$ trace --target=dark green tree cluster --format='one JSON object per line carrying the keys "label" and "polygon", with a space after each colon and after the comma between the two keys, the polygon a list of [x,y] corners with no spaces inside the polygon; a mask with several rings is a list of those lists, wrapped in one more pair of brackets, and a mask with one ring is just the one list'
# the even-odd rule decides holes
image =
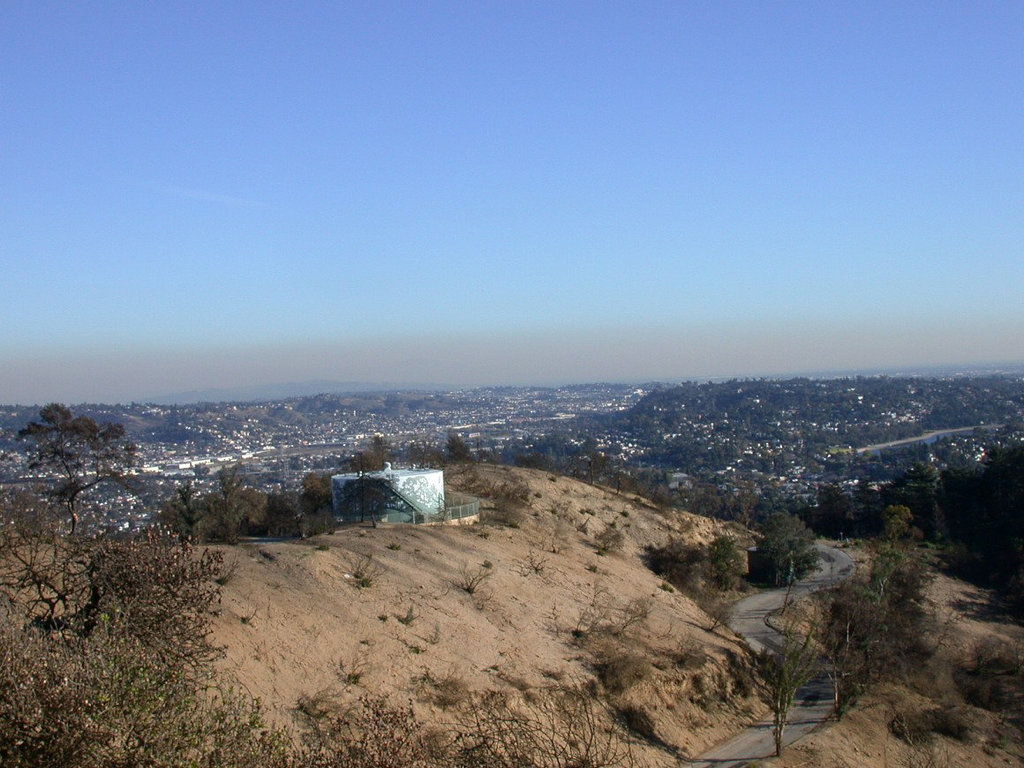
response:
{"label": "dark green tree cluster", "polygon": [[215,541],[236,544],[240,536],[248,534],[255,527],[265,525],[268,503],[266,494],[243,484],[237,467],[223,468],[217,473],[215,490],[200,494],[190,482],[178,488],[174,496],[161,509],[157,518],[183,539],[198,542]]}
{"label": "dark green tree cluster", "polygon": [[470,463],[474,461],[474,457],[470,449],[463,438],[459,435],[455,433],[450,433],[447,438],[446,447],[447,461],[451,463]]}
{"label": "dark green tree cluster", "polygon": [[860,480],[851,490],[835,482],[824,484],[819,487],[815,504],[799,510],[800,517],[819,535],[834,538],[875,538],[885,534],[885,509],[890,506],[903,506],[911,511],[910,531],[916,539],[940,540],[948,533],[943,512],[938,499],[940,474],[928,464],[916,463],[889,483],[876,484]]}
{"label": "dark green tree cluster", "polygon": [[819,555],[814,546],[814,534],[798,517],[784,513],[777,513],[768,517],[763,524],[761,530],[761,539],[757,545],[758,560],[766,569],[765,576],[769,582],[778,585],[791,583],[813,570],[819,562]]}
{"label": "dark green tree cluster", "polygon": [[901,520],[907,537],[945,545],[949,562],[958,574],[977,582],[1003,590],[1017,610],[1024,611],[1024,445],[990,448],[982,461],[970,466],[949,467],[939,471],[927,464],[918,462],[892,481],[875,487],[862,482],[851,494],[836,484],[821,486],[815,506],[804,510],[803,516],[819,534],[830,536],[848,535],[892,540],[893,510],[902,510]]}
{"label": "dark green tree cluster", "polygon": [[882,489],[882,497],[886,507],[892,505],[904,506],[912,512],[912,530],[916,537],[934,541],[942,539],[948,533],[944,516],[938,500],[939,473],[928,464],[915,463],[906,472]]}
{"label": "dark green tree cluster", "polygon": [[962,574],[977,581],[1003,589],[1018,612],[1024,613],[1024,445],[1010,448],[991,451],[979,467],[971,469],[950,469],[941,473],[937,489],[936,500],[953,545],[952,564]]}

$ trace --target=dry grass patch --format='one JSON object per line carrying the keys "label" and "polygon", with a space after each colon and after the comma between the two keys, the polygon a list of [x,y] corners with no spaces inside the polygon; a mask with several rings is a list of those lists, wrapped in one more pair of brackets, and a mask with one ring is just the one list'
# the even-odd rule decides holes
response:
{"label": "dry grass patch", "polygon": [[466,681],[452,670],[440,676],[434,676],[430,671],[425,669],[423,673],[414,680],[420,698],[443,709],[452,709],[459,708],[469,703],[472,697],[471,691]]}

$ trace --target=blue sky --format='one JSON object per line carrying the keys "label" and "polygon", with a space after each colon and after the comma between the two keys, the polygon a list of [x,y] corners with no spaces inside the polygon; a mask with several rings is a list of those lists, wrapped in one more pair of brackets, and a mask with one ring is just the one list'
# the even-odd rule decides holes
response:
{"label": "blue sky", "polygon": [[313,379],[471,384],[635,380],[1024,361],[1024,5],[1011,2],[295,2],[12,2],[0,7],[0,402],[139,400],[175,391]]}

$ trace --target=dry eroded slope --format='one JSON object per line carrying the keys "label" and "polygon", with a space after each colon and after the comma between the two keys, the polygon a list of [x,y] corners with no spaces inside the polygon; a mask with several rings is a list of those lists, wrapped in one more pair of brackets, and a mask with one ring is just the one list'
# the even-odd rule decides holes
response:
{"label": "dry eroded slope", "polygon": [[[484,523],[459,527],[356,526],[306,542],[252,543],[226,551],[233,574],[225,585],[214,637],[227,651],[222,667],[262,701],[277,722],[294,723],[297,711],[342,710],[365,692],[383,693],[412,703],[425,721],[451,723],[483,692],[501,691],[528,704],[531,690],[597,680],[597,688],[616,709],[635,713],[648,737],[635,748],[643,764],[673,764],[672,750],[693,755],[749,721],[760,708],[751,694],[742,649],[726,630],[707,631],[708,620],[688,598],[668,589],[643,565],[643,547],[674,535],[705,543],[720,529],[716,522],[682,513],[662,514],[641,499],[539,471],[477,465],[448,473],[450,486],[484,497]],[[622,532],[621,546],[601,554],[600,544],[616,538]]]}

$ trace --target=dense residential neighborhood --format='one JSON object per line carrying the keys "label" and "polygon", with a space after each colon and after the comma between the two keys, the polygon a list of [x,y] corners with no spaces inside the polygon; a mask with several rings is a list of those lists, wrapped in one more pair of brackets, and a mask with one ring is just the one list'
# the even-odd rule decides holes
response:
{"label": "dense residential neighborhood", "polygon": [[[444,463],[449,436],[457,438],[473,459],[556,469],[593,481],[638,483],[677,503],[699,505],[693,489],[712,487],[725,494],[753,493],[763,499],[813,499],[821,484],[887,480],[916,461],[942,468],[979,460],[990,446],[1011,444],[1024,436],[1024,379],[1017,374],[967,377],[865,377],[830,379],[740,380],[672,385],[601,384],[558,387],[500,387],[452,391],[328,394],[249,403],[81,405],[74,410],[102,422],[121,423],[136,447],[134,495],[118,489],[106,502],[128,526],[142,521],[183,482],[212,483],[217,470],[232,465],[254,486],[269,491],[296,491],[307,473],[350,469],[354,458],[378,440],[398,467]],[[39,407],[7,406],[0,409],[1,478],[7,483],[26,482],[32,475],[18,430],[35,417]],[[890,448],[863,449],[901,440]]]}
{"label": "dense residential neighborhood", "polygon": [[[93,727],[94,700],[117,699],[127,709],[102,715],[116,723],[151,705],[136,681],[156,680],[156,710],[194,711],[179,705],[210,680],[213,659],[223,646],[228,672],[255,699],[227,699],[199,727],[248,712],[231,753],[252,754],[246,740],[268,732],[259,711],[296,723],[305,747],[282,730],[273,738],[280,768],[354,764],[329,757],[379,753],[346,735],[315,740],[318,724],[360,702],[372,722],[388,722],[391,690],[412,701],[403,734],[424,716],[491,744],[494,731],[478,714],[494,706],[500,732],[509,728],[510,696],[539,707],[543,690],[559,697],[551,730],[576,745],[572,724],[590,723],[607,735],[602,757],[563,764],[660,766],[680,759],[704,766],[732,757],[777,755],[797,737],[803,749],[828,728],[830,755],[853,716],[879,719],[879,695],[892,711],[945,712],[912,727],[890,718],[887,729],[911,750],[942,735],[963,748],[983,739],[985,754],[1019,756],[1020,644],[1013,618],[1024,615],[1022,381],[1018,376],[958,378],[891,378],[755,380],[643,387],[626,385],[317,396],[248,403],[10,408],[4,409],[0,597],[22,616],[0,628],[8,690],[24,692],[0,702],[10,731],[0,754],[25,755]],[[930,609],[929,582],[956,577],[1002,616],[995,650],[943,652],[950,626],[968,619],[957,595]],[[402,758],[388,765],[480,765],[478,747],[452,739],[432,763]],[[590,711],[564,710],[566,689],[550,685],[571,675],[590,681],[573,696]],[[200,748],[221,743],[189,720],[182,731]],[[365,647],[386,661],[386,678],[350,653]],[[123,666],[148,647],[159,651],[138,673]],[[198,671],[175,693],[179,658]],[[531,649],[514,668],[492,662]],[[115,696],[105,692],[125,678],[135,686]],[[71,706],[53,688],[83,692]],[[338,680],[312,697],[310,682]],[[116,751],[123,743],[112,735],[99,743]],[[308,652],[326,637],[330,653]],[[654,689],[667,691],[667,699],[648,703]],[[521,759],[495,765],[549,765]],[[626,696],[644,690],[642,708]],[[769,623],[789,610],[786,627]],[[753,651],[736,654],[744,638]]]}

